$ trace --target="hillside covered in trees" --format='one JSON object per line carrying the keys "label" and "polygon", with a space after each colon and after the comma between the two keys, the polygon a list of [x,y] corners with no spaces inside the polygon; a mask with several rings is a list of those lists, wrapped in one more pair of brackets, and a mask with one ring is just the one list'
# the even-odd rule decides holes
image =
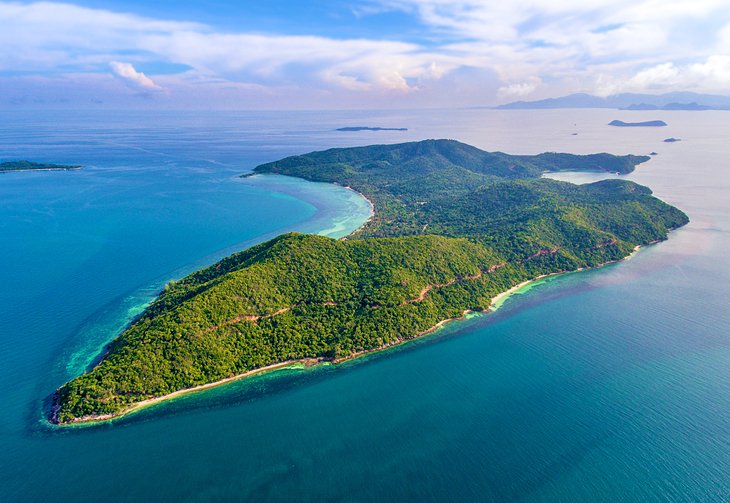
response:
{"label": "hillside covered in trees", "polygon": [[136,403],[278,363],[306,359],[337,361],[365,351],[382,348],[422,334],[442,320],[460,316],[466,310],[487,310],[494,296],[519,283],[541,275],[592,267],[627,257],[636,246],[667,238],[667,232],[688,222],[686,214],[652,196],[649,189],[629,181],[613,179],[581,186],[540,178],[544,171],[587,169],[626,173],[649,158],[632,156],[549,154],[522,156],[486,152],[452,140],[429,140],[421,142],[332,150],[288,158],[256,167],[255,173],[274,173],[351,186],[371,199],[376,210],[373,220],[344,240],[301,234],[286,234],[236,254],[174,283],[110,346],[107,354],[95,368],[61,387],[56,394],[53,418],[58,423],[113,417],[130,409]]}

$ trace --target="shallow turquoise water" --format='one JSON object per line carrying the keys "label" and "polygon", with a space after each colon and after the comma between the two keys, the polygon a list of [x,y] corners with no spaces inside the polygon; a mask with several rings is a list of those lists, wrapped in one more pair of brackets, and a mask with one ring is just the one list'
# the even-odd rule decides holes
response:
{"label": "shallow turquoise water", "polygon": [[[604,126],[618,111],[501,112],[476,110],[449,112],[396,112],[117,115],[95,114],[4,114],[0,134],[0,157],[83,163],[90,168],[75,172],[0,175],[0,399],[4,406],[0,421],[0,499],[13,501],[64,500],[326,500],[633,501],[728,501],[730,494],[730,297],[727,146],[730,123],[724,113],[651,113],[669,122],[671,131],[624,131]],[[107,340],[166,282],[238,249],[286,230],[341,233],[367,216],[367,204],[342,188],[281,179],[235,178],[259,163],[317,148],[427,138],[452,137],[489,149],[528,154],[545,150],[633,152],[658,151],[659,155],[631,177],[688,212],[693,222],[662,244],[645,249],[629,261],[599,270],[555,278],[508,300],[497,313],[447,325],[440,333],[393,350],[337,366],[279,371],[164,404],[108,425],[58,431],[42,423],[42,403],[55,387],[87,366]],[[334,133],[335,126],[365,124],[410,127],[408,133]],[[684,142],[663,145],[658,135],[682,137]]]}

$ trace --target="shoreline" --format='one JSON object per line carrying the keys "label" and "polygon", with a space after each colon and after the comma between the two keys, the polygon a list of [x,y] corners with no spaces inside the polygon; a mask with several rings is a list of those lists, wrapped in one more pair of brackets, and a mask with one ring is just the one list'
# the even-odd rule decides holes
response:
{"label": "shoreline", "polygon": [[346,236],[344,236],[340,239],[346,239],[355,234],[359,232],[373,220],[376,214],[375,207],[372,201],[362,193],[354,189],[348,185],[346,186],[333,182],[333,184],[344,188],[353,192],[361,197],[369,204],[370,208],[370,214],[366,220],[359,226]]}
{"label": "shoreline", "polygon": [[[177,397],[213,388],[258,374],[265,374],[273,371],[300,365],[311,367],[319,365],[325,362],[337,365],[370,354],[386,350],[435,332],[448,323],[465,319],[472,310],[464,310],[461,316],[442,320],[433,326],[409,338],[404,338],[377,348],[357,352],[342,358],[331,358],[315,357],[275,363],[213,382],[176,391],[168,394],[134,403],[127,408],[117,413],[95,416],[87,416],[76,418],[72,421],[62,423],[57,420],[57,406],[55,399],[58,389],[54,394],[54,403],[49,420],[52,425],[58,427],[78,426],[99,424],[127,416],[150,406],[168,401]],[[630,254],[620,259],[610,261],[591,267],[545,274],[522,282],[495,296],[491,299],[490,304],[482,313],[489,313],[497,310],[508,297],[525,287],[548,277],[601,268],[607,265],[627,260],[635,256],[642,247],[652,245],[662,241],[658,240],[642,245],[637,245]],[[371,200],[363,194],[349,186],[342,185],[333,181],[333,184],[354,192],[358,194],[369,203],[371,210],[371,215],[364,223],[347,235],[339,239],[346,239],[358,232],[370,222],[375,217],[375,207]]]}
{"label": "shoreline", "polygon": [[132,404],[118,413],[76,418],[72,421],[62,423],[57,421],[57,408],[53,409],[50,421],[52,425],[56,427],[91,426],[122,418],[140,411],[151,406],[163,403],[182,396],[203,391],[259,374],[267,374],[274,371],[289,368],[294,368],[301,365],[307,368],[314,367],[324,364],[331,364],[336,365],[360,358],[364,356],[394,348],[436,332],[448,323],[466,319],[471,313],[486,314],[498,310],[509,297],[525,287],[536,283],[543,279],[589,270],[596,270],[603,267],[631,259],[644,247],[653,245],[661,241],[654,241],[643,245],[637,245],[630,254],[623,258],[606,262],[593,267],[581,268],[569,271],[562,271],[538,276],[529,280],[524,281],[492,297],[489,307],[480,312],[464,310],[461,316],[442,320],[431,327],[411,337],[399,339],[394,342],[376,348],[359,351],[345,357],[337,358],[312,357],[275,363],[216,381],[183,389],[164,395],[147,399]]}
{"label": "shoreline", "polygon": [[0,169],[0,174],[14,173],[29,172],[37,172],[60,171],[75,171],[80,170],[84,167],[80,166],[71,166],[73,167],[51,168],[35,168],[13,169],[5,169],[7,170]]}
{"label": "shoreline", "polygon": [[[326,182],[309,180],[275,173],[258,173],[252,172],[234,176],[234,180],[241,180],[256,187],[282,194],[295,198],[314,207],[317,211],[311,220],[317,220],[316,214],[329,211],[330,207],[326,204],[322,204],[322,198],[310,191],[309,185],[329,187],[335,186],[347,190],[347,198],[352,200],[355,195],[358,207],[352,211],[344,210],[347,216],[343,219],[332,219],[321,227],[314,228],[298,231],[310,234],[320,235],[337,239],[345,239],[355,234],[372,221],[375,215],[375,207],[372,201],[364,195],[351,187],[334,182]],[[287,231],[290,227],[285,228],[272,232],[272,237],[277,236]],[[301,183],[305,184],[306,190],[301,191]],[[367,207],[368,215],[363,214]],[[353,228],[354,223],[358,226]],[[296,190],[298,186],[300,190]]]}
{"label": "shoreline", "polygon": [[84,416],[71,421],[62,423],[57,421],[57,411],[54,409],[51,422],[54,426],[63,427],[78,425],[90,425],[103,423],[114,419],[118,419],[129,415],[151,406],[168,401],[181,396],[206,390],[226,384],[258,374],[262,374],[274,371],[301,365],[308,367],[314,366],[325,360],[318,358],[308,358],[310,359],[289,360],[265,366],[209,383],[183,389],[164,395],[147,399],[131,404],[125,409],[117,413],[91,416]]}
{"label": "shoreline", "polygon": [[[310,367],[322,362],[339,363],[352,357],[341,360],[322,358],[308,358],[276,363],[255,369],[217,381],[179,390],[162,396],[146,399],[132,404],[118,413],[80,417],[68,422],[59,422],[57,415],[58,411],[57,398],[58,388],[53,395],[53,405],[46,419],[52,426],[57,427],[89,426],[103,423],[132,414],[150,406],[187,394],[202,391],[254,375],[302,365]],[[349,186],[333,183],[335,185],[355,193],[367,202],[370,208],[370,215],[362,224],[348,234],[338,239],[346,239],[364,228],[375,217],[375,207],[372,201],[363,194]],[[241,178],[266,177],[266,175],[253,172],[238,176]],[[103,360],[106,355],[110,343],[105,344],[104,352],[99,356],[95,357],[97,364]],[[72,169],[81,169],[80,165]],[[124,329],[135,321],[132,320]],[[43,170],[59,170],[51,168]],[[37,170],[22,170],[26,171],[39,171]],[[301,181],[308,181],[304,179],[297,179]],[[377,351],[380,349],[370,350]],[[17,172],[21,170],[13,170]]]}

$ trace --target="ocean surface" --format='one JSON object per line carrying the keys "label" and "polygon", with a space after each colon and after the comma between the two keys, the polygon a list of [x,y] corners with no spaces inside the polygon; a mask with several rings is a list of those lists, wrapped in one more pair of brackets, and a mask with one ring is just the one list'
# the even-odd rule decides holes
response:
{"label": "ocean surface", "polygon": [[[0,160],[20,159],[85,165],[83,171],[0,174],[0,501],[530,501],[730,501],[730,112],[636,112],[605,110],[501,111],[477,109],[363,112],[31,112],[0,112]],[[547,151],[658,154],[627,178],[650,186],[658,197],[685,210],[692,223],[626,261],[597,270],[551,278],[508,298],[496,313],[451,323],[432,336],[341,365],[277,371],[171,401],[103,426],[60,429],[50,426],[43,417],[48,398],[59,385],[87,369],[104,347],[170,281],[252,244],[289,230],[344,236],[367,220],[371,208],[363,198],[345,188],[280,177],[238,178],[258,164],[314,149],[427,139],[454,138],[487,149],[523,154]],[[669,127],[621,129],[605,125],[612,119],[631,121],[663,119]],[[341,126],[408,127],[408,131],[335,132]],[[569,172],[558,177],[580,184],[608,176]],[[670,135],[683,141],[662,143]]]}

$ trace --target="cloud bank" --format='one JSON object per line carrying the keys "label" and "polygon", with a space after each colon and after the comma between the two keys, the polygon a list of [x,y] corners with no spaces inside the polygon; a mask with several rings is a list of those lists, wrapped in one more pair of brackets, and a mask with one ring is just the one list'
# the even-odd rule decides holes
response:
{"label": "cloud bank", "polygon": [[[192,101],[226,95],[222,101],[230,106],[235,95],[241,105],[312,107],[321,106],[411,106],[482,105],[519,98],[536,98],[578,91],[606,94],[621,92],[685,90],[723,93],[730,87],[730,13],[725,0],[662,1],[654,0],[532,0],[520,3],[467,0],[362,0],[353,4],[358,17],[397,12],[411,17],[421,30],[418,39],[384,40],[377,38],[333,38],[317,34],[255,33],[224,30],[198,22],[172,21],[63,3],[45,2],[28,3],[0,2],[0,88],[6,94],[30,80],[62,88],[82,87],[85,83],[108,98],[131,90],[156,96],[158,101],[187,97]],[[172,74],[154,73],[161,64],[181,66],[187,70]]]}

